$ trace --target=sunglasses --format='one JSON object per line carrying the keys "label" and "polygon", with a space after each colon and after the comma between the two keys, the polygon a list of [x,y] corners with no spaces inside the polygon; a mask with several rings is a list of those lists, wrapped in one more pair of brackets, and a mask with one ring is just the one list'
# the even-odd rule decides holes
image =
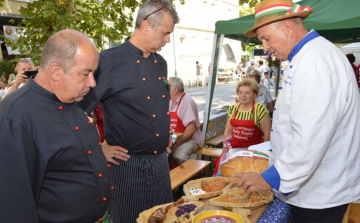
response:
{"label": "sunglasses", "polygon": [[148,17],[153,14],[157,12],[166,8],[168,7],[166,6],[165,6],[161,8],[156,10],[153,12],[147,15],[144,20],[147,20]]}

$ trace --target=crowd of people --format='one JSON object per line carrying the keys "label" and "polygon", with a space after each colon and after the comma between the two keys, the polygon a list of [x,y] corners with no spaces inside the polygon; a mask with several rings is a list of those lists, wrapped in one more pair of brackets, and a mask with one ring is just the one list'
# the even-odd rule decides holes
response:
{"label": "crowd of people", "polygon": [[[16,75],[9,80],[10,89],[0,80],[0,124],[3,131],[0,135],[0,161],[2,165],[0,172],[0,198],[0,218],[10,222],[135,222],[141,212],[161,204],[173,202],[168,164],[168,156],[172,151],[176,164],[181,165],[203,144],[197,107],[193,99],[185,93],[183,81],[177,77],[168,78],[166,60],[158,53],[170,40],[170,36],[179,20],[176,10],[168,0],[149,0],[139,9],[133,34],[123,44],[103,51],[99,54],[93,42],[85,34],[69,29],[60,31],[51,36],[44,46],[40,66],[36,68],[30,59],[20,59],[15,69]],[[349,61],[334,45],[318,34],[315,30],[307,31],[301,21],[314,11],[305,7],[288,14],[281,14],[276,7],[278,3],[285,3],[293,8],[292,0],[265,0],[255,6],[255,11],[269,10],[266,15],[255,15],[256,20],[254,26],[244,34],[249,37],[257,37],[262,43],[265,51],[269,51],[280,60],[288,60],[288,66],[285,71],[282,89],[275,106],[264,84],[275,84],[262,60],[256,70],[254,60],[245,71],[249,78],[242,79],[236,86],[237,102],[229,108],[224,135],[223,153],[233,148],[242,148],[268,141],[271,146],[271,155],[268,169],[262,173],[248,172],[234,174],[239,180],[237,185],[250,193],[255,190],[273,191],[278,199],[291,206],[292,222],[341,222],[349,203],[360,199],[360,134],[359,73],[353,56],[348,55]],[[28,78],[23,72],[37,69],[37,76]],[[182,134],[172,143],[173,131]]]}

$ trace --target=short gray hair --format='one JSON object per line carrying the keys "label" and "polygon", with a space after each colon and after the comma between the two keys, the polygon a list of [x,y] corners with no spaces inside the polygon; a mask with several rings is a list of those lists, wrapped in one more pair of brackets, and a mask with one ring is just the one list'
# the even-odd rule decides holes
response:
{"label": "short gray hair", "polygon": [[169,80],[171,80],[171,88],[173,88],[178,87],[178,88],[180,92],[184,92],[184,85],[182,80],[178,77],[177,77],[173,76],[175,77],[170,77]]}
{"label": "short gray hair", "polygon": [[293,22],[298,25],[303,24],[302,19],[299,17],[293,17],[295,18],[291,18],[287,19],[274,22],[274,24],[278,29],[281,28],[285,20],[289,20]]}
{"label": "short gray hair", "polygon": [[15,69],[17,70],[19,66],[20,63],[29,63],[32,67],[33,70],[35,67],[35,66],[31,58],[20,58],[17,63]]}
{"label": "short gray hair", "polygon": [[76,64],[76,60],[75,56],[79,46],[86,41],[88,41],[96,48],[94,44],[87,36],[80,32],[75,30],[70,29],[66,29],[56,33],[49,38],[46,43],[43,50],[42,55],[40,66],[40,70],[46,69],[50,64],[55,63],[59,63],[63,70],[66,75],[70,69]]}
{"label": "short gray hair", "polygon": [[[135,27],[137,29],[141,27],[141,24],[145,19],[148,15],[147,21],[150,23],[152,30],[156,30],[159,25],[162,25],[163,21],[162,21],[164,13],[166,12],[170,14],[173,20],[174,24],[180,23],[179,22],[179,18],[174,5],[168,0],[149,0],[143,5],[142,5],[138,12],[136,20]],[[150,15],[150,14],[154,12],[155,12],[154,14]],[[158,12],[154,11],[159,10]]]}

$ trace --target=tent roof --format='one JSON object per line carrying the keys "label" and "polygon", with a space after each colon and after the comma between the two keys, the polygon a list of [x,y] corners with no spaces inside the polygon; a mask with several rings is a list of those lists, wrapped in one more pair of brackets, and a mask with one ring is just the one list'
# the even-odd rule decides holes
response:
{"label": "tent roof", "polygon": [[[305,27],[309,30],[313,29],[326,38],[335,43],[343,43],[360,42],[360,15],[359,11],[360,7],[360,0],[328,0],[324,1],[304,0],[297,3],[304,7],[307,5],[311,7],[314,11],[304,22]],[[246,16],[239,18],[226,21],[220,21],[216,22],[215,34],[223,34],[228,38],[240,40],[251,45],[257,45],[262,43],[256,38],[248,38],[243,35],[244,32],[253,27],[255,20],[254,14],[252,15]]]}
{"label": "tent roof", "polygon": [[341,51],[345,53],[360,53],[360,42],[355,43],[349,44],[340,48]]}

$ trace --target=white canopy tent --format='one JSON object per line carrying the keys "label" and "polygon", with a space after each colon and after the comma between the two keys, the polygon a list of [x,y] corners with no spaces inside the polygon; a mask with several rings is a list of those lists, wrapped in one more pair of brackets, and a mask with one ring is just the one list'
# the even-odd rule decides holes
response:
{"label": "white canopy tent", "polygon": [[354,54],[355,58],[356,59],[354,64],[357,66],[359,63],[360,65],[360,42],[355,43],[349,44],[340,48],[341,51],[345,54],[350,53]]}

